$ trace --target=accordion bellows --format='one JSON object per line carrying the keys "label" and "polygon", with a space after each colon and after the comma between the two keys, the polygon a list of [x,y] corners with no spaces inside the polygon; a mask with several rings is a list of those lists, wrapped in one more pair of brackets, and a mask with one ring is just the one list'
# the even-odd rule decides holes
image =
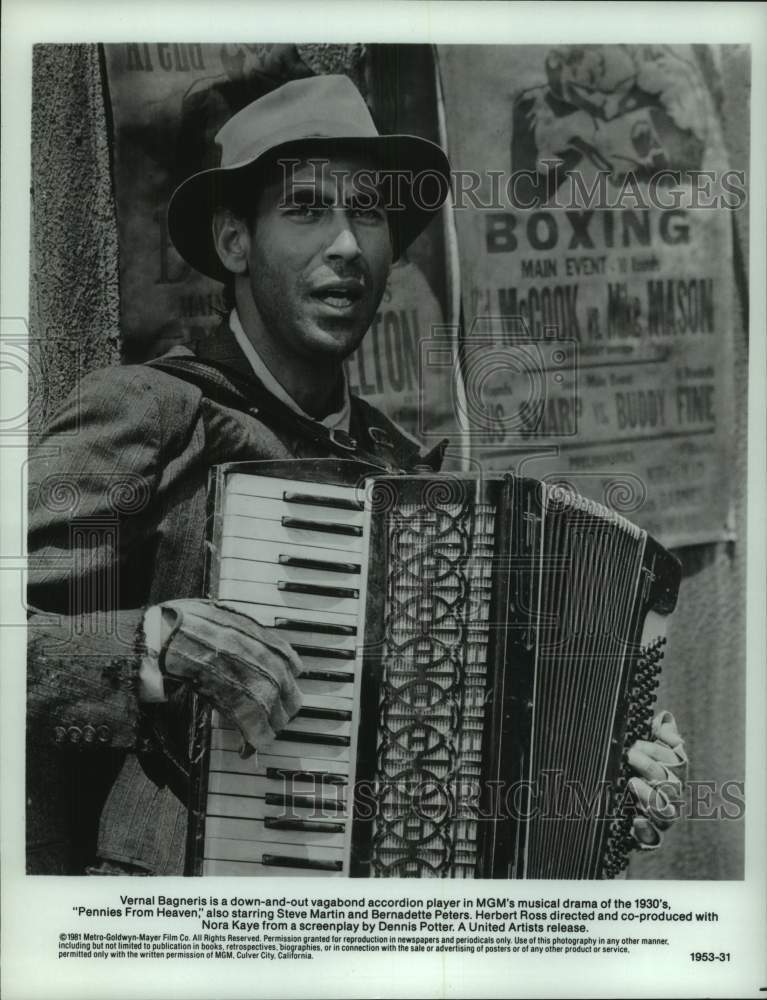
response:
{"label": "accordion bellows", "polygon": [[352,462],[323,460],[226,465],[212,470],[208,593],[283,631],[304,660],[302,711],[255,762],[239,760],[236,733],[204,704],[197,707],[190,744],[195,765],[186,866],[188,874],[221,874],[404,877],[602,878],[615,876],[626,864],[633,810],[627,790],[626,750],[634,740],[648,736],[668,614],[674,609],[680,578],[680,564],[647,534],[614,512],[563,488],[520,477],[387,476]]}

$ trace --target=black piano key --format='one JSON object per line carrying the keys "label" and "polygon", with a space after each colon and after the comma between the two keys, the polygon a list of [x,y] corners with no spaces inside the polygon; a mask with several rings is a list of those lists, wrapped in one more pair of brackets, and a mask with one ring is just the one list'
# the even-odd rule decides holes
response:
{"label": "black piano key", "polygon": [[345,785],[348,781],[348,776],[341,773],[298,770],[283,768],[267,767],[266,774],[267,779],[285,782],[289,780],[293,781],[337,785]]}
{"label": "black piano key", "polygon": [[276,737],[277,740],[287,741],[299,743],[312,743],[317,745],[343,747],[350,746],[350,737],[330,734],[306,732],[301,731],[282,730]]}
{"label": "black piano key", "polygon": [[323,682],[350,683],[354,682],[354,673],[330,671],[310,670],[304,672],[300,675],[302,679]]}
{"label": "black piano key", "polygon": [[269,829],[310,833],[345,833],[345,825],[341,823],[318,820],[292,819],[285,819],[273,817],[266,817],[263,822],[265,828]]}
{"label": "black piano key", "polygon": [[[353,660],[357,654],[353,650],[292,643],[293,649],[300,655],[312,656],[322,658]],[[301,676],[308,676],[306,673]]]}
{"label": "black piano key", "polygon": [[355,600],[359,598],[359,590],[357,589],[328,586],[316,584],[282,581],[278,581],[277,586],[280,591],[300,594],[331,597],[332,598],[346,598]]}
{"label": "black piano key", "polygon": [[283,500],[287,502],[325,507],[353,511],[364,511],[364,502],[349,498],[325,497],[309,494],[283,491]]}
{"label": "black piano key", "polygon": [[331,871],[341,871],[343,866],[341,861],[328,861],[316,859],[291,857],[287,856],[268,854],[262,855],[262,863],[264,866],[285,867],[290,867]]}
{"label": "black piano key", "polygon": [[353,574],[361,574],[361,564],[357,563],[342,562],[296,557],[281,554],[278,558],[279,564],[289,566],[296,568]]}
{"label": "black piano key", "polygon": [[306,520],[287,516],[283,516],[281,520],[282,526],[290,528],[358,537],[362,537],[363,531],[361,526],[347,524],[336,522],[327,522]]}
{"label": "black piano key", "polygon": [[351,721],[352,717],[352,712],[348,710],[323,707],[304,707],[298,712],[298,716],[306,718],[341,721]]}
{"label": "black piano key", "polygon": [[304,632],[315,632],[319,634],[327,634],[343,636],[355,636],[357,633],[357,627],[350,625],[345,625],[325,623],[319,623],[308,621],[279,618],[275,620],[274,628],[293,631]]}
{"label": "black piano key", "polygon": [[344,812],[345,804],[342,800],[334,799],[322,799],[312,795],[266,793],[264,799],[266,805],[277,806],[284,808],[306,808],[321,811]]}

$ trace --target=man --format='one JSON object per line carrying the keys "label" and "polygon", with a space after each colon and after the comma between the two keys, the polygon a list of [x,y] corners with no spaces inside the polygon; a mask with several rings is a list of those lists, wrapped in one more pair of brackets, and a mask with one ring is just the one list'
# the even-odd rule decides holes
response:
{"label": "man", "polygon": [[[439,466],[440,448],[427,455],[385,416],[349,394],[341,366],[368,330],[384,291],[392,262],[438,210],[418,203],[408,176],[427,175],[448,190],[449,164],[439,147],[415,136],[379,136],[360,94],[344,76],[293,81],[242,109],[221,129],[216,140],[221,152],[220,167],[192,176],[176,190],[169,207],[169,231],[178,250],[195,268],[225,283],[233,312],[197,357],[182,348],[155,364],[91,373],[53,421],[36,470],[30,524],[30,603],[38,612],[29,623],[29,747],[57,747],[52,766],[69,765],[68,782],[81,785],[75,808],[80,840],[99,859],[87,869],[92,874],[179,874],[184,856],[186,764],[181,749],[190,691],[196,690],[220,708],[241,731],[244,754],[264,748],[299,708],[299,658],[277,634],[224,605],[202,600],[207,472],[212,465],[227,461],[341,455],[363,459],[390,471]],[[632,750],[640,801],[649,804],[652,781],[665,780],[681,762],[681,741],[672,721],[662,720],[655,731],[662,740]],[[30,754],[30,833],[35,830],[35,770],[46,757]],[[30,871],[51,871],[53,849],[30,852]],[[641,843],[658,841],[649,817],[638,817],[635,829]],[[82,831],[101,809],[97,842]],[[71,871],[88,859],[70,854],[58,867]],[[665,802],[654,823],[667,826],[674,809]]]}

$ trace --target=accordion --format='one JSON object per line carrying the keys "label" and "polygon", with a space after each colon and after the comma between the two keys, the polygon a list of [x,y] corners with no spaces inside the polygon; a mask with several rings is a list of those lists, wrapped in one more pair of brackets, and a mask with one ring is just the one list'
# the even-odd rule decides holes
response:
{"label": "accordion", "polygon": [[627,747],[648,736],[669,614],[674,610],[680,578],[680,563],[652,538],[618,514],[563,487],[509,474],[495,477],[388,475],[358,463],[330,459],[227,464],[212,469],[209,499],[207,593],[280,631],[301,656],[303,708],[266,750],[246,760],[239,757],[240,736],[217,711],[199,701],[194,707],[189,743],[192,771],[186,873],[192,875],[534,878],[610,878],[624,868],[632,840]]}

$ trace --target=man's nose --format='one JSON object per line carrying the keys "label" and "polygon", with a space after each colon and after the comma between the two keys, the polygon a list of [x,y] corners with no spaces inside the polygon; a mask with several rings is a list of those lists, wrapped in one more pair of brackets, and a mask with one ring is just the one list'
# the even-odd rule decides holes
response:
{"label": "man's nose", "polygon": [[343,210],[335,210],[334,215],[334,230],[332,241],[326,248],[325,255],[327,259],[340,259],[346,261],[354,260],[361,254],[361,250],[348,217]]}

